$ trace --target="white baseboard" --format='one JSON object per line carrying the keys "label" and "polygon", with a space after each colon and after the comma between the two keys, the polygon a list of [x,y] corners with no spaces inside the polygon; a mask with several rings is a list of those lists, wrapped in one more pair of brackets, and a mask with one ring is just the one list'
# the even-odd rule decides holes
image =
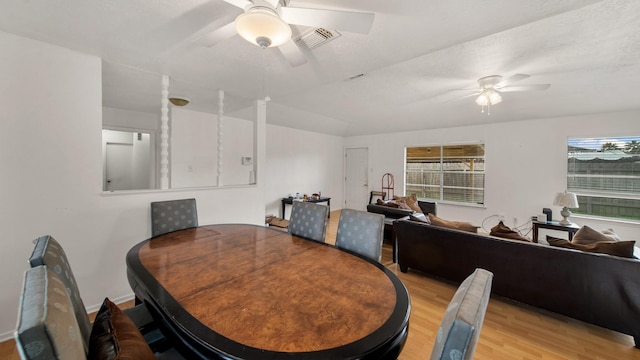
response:
{"label": "white baseboard", "polygon": [[[130,294],[125,295],[115,298],[109,298],[113,303],[118,304],[125,303],[123,302],[129,301],[135,298],[134,294],[130,292]],[[87,313],[92,314],[90,313],[97,312],[102,304],[103,303],[101,303],[99,304],[98,304],[87,307]]]}
{"label": "white baseboard", "polygon": [[14,338],[14,331],[16,330],[12,330],[12,331],[1,334],[0,335],[0,342],[4,342],[9,340],[13,340]]}

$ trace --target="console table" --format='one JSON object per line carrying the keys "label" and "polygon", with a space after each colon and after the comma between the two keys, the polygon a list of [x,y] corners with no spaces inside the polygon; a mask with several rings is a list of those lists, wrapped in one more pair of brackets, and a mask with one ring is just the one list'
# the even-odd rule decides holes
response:
{"label": "console table", "polygon": [[407,336],[411,306],[407,289],[395,274],[380,263],[330,245],[298,237],[282,231],[262,226],[238,224],[220,224],[204,226],[167,233],[142,242],[132,248],[127,255],[127,276],[136,296],[147,304],[163,330],[177,340],[188,359],[258,359],[280,360],[301,359],[314,360],[337,359],[397,359]]}
{"label": "console table", "polygon": [[309,199],[305,200],[300,199],[296,200],[297,199],[290,197],[286,197],[288,198],[282,198],[282,219],[285,219],[285,207],[288,203],[288,205],[292,205],[294,201],[302,201],[314,203],[322,203],[326,202],[328,207],[329,207],[329,213],[328,217],[330,217],[330,202],[331,198],[329,197],[320,197],[317,199],[307,198]]}
{"label": "console table", "polygon": [[554,230],[564,231],[568,232],[568,240],[571,241],[574,235],[580,228],[577,224],[563,225],[556,221],[550,221],[544,222],[532,221],[533,242],[538,242],[538,233],[540,228]]}

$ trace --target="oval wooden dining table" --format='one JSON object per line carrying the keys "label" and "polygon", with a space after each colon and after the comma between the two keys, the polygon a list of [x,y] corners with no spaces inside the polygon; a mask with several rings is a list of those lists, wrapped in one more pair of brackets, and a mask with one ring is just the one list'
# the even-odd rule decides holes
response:
{"label": "oval wooden dining table", "polygon": [[126,258],[128,280],[137,297],[152,307],[152,313],[189,352],[188,358],[259,359],[395,359],[400,353],[408,332],[410,301],[407,289],[395,274],[379,263],[328,244],[307,240],[273,228],[242,224],[222,224],[205,226],[173,232],[143,241],[132,248]]}

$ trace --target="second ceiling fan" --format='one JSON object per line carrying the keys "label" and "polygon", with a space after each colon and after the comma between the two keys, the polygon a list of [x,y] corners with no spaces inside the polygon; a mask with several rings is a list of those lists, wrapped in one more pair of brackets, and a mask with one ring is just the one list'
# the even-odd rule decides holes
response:
{"label": "second ceiling fan", "polygon": [[539,90],[545,90],[549,88],[551,84],[540,84],[513,86],[512,83],[526,79],[530,77],[530,75],[524,74],[516,74],[504,80],[501,75],[494,75],[483,77],[478,80],[479,89],[458,89],[466,91],[471,90],[475,92],[467,96],[473,96],[477,95],[476,104],[482,107],[482,112],[484,113],[486,107],[488,115],[491,106],[500,103],[502,100],[500,93],[505,92],[513,92]]}
{"label": "second ceiling fan", "polygon": [[290,25],[298,25],[339,30],[363,34],[369,34],[375,15],[372,13],[310,8],[301,8],[288,6],[289,0],[223,0],[245,11],[232,22],[196,40],[199,45],[210,47],[221,41],[238,34],[247,41],[263,48],[272,47],[278,47],[293,67],[306,63],[306,59],[291,37],[292,33]]}

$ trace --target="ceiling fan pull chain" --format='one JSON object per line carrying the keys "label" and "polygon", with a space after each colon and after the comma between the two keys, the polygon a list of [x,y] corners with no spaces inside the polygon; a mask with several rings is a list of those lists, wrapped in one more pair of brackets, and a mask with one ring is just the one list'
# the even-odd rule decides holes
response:
{"label": "ceiling fan pull chain", "polygon": [[262,78],[262,97],[265,101],[269,101],[270,100],[266,92],[266,73],[267,69],[266,54],[266,47],[262,47],[262,61],[263,65]]}

